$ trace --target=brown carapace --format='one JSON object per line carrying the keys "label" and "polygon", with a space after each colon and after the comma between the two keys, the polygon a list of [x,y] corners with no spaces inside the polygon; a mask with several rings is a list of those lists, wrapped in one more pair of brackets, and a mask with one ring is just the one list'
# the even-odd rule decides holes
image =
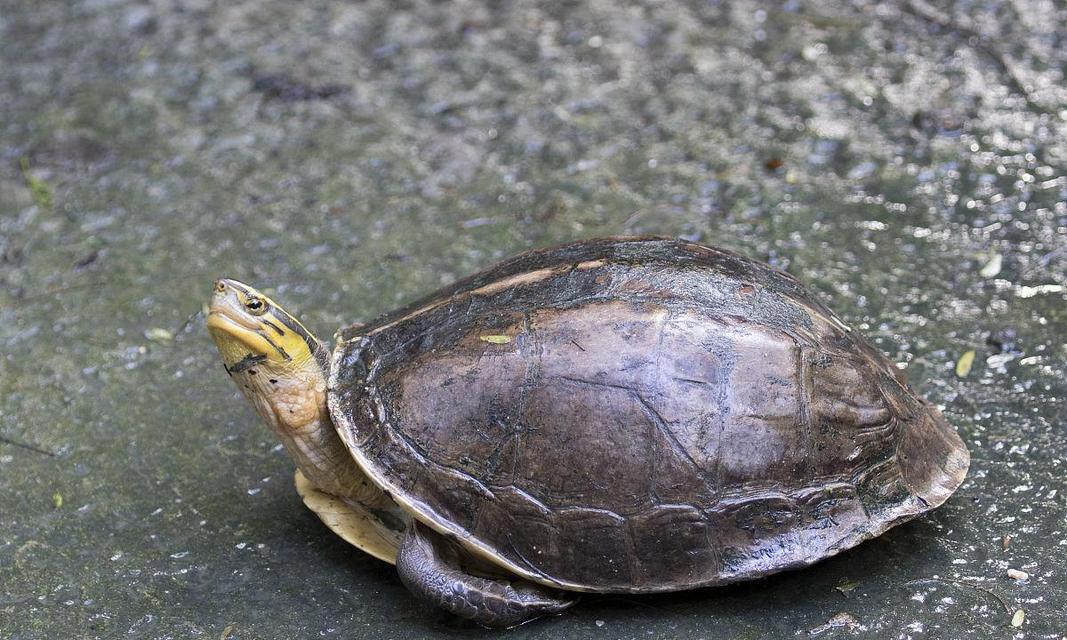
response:
{"label": "brown carapace", "polygon": [[[944,502],[962,482],[969,465],[968,449],[940,412],[910,389],[896,367],[783,271],[721,249],[665,238],[606,238],[522,254],[380,319],[343,330],[331,362],[327,398],[333,425],[361,470],[411,519],[398,562],[406,585],[433,602],[486,624],[513,624],[569,605],[564,592],[649,593],[725,584],[807,565],[856,545]],[[459,554],[452,568],[468,558],[540,591],[528,597],[549,602],[529,609],[519,597],[476,586],[457,604],[425,592],[424,566],[441,553]],[[512,608],[503,617],[494,597]]]}

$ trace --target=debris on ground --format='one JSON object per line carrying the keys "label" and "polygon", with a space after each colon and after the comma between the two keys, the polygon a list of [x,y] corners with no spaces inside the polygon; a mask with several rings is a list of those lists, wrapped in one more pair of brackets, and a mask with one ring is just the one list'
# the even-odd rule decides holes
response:
{"label": "debris on ground", "polygon": [[1022,627],[1025,621],[1025,613],[1023,609],[1017,609],[1011,620],[1011,626],[1017,628]]}
{"label": "debris on ground", "polygon": [[962,355],[961,355],[956,364],[955,371],[956,375],[961,378],[966,377],[970,372],[976,356],[976,352],[973,350],[968,350]]}
{"label": "debris on ground", "polygon": [[831,617],[826,623],[813,628],[808,631],[809,635],[816,636],[833,629],[846,628],[850,630],[856,630],[860,628],[860,623],[855,617],[846,612],[839,612]]}
{"label": "debris on ground", "polygon": [[834,588],[846,597],[860,585],[860,582],[852,580],[846,577],[841,580]]}
{"label": "debris on ground", "polygon": [[20,166],[24,180],[31,193],[32,199],[39,208],[45,211],[51,211],[54,203],[54,199],[52,187],[44,180],[34,175],[31,171],[29,160],[26,156],[20,159]]}
{"label": "debris on ground", "polygon": [[998,253],[993,255],[989,260],[982,268],[979,273],[983,278],[992,278],[998,275],[1001,271],[1003,259],[1002,255]]}
{"label": "debris on ground", "polygon": [[145,338],[153,342],[164,344],[168,344],[174,340],[174,334],[165,328],[149,328],[144,333]]}

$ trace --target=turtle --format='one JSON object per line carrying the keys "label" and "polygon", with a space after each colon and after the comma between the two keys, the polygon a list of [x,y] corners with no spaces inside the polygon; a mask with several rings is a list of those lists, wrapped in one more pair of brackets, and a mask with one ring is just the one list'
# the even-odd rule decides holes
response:
{"label": "turtle", "polygon": [[230,375],[296,462],[297,492],[326,525],[369,555],[395,564],[400,580],[419,599],[485,626],[508,627],[564,611],[584,593],[643,594],[718,586],[803,567],[844,551],[944,503],[963,481],[969,466],[969,451],[940,410],[913,391],[898,368],[786,272],[731,251],[685,240],[659,237],[610,237],[527,251],[372,321],[338,330],[332,350],[265,294],[232,278],[217,280],[206,323]]}

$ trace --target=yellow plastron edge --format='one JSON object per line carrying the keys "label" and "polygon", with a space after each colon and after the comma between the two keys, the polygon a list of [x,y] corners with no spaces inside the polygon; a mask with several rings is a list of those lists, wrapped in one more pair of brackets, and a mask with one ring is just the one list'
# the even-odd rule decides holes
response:
{"label": "yellow plastron edge", "polygon": [[401,533],[390,528],[369,511],[356,504],[351,504],[317,489],[297,470],[295,474],[296,489],[306,506],[314,512],[326,526],[346,541],[372,556],[388,563],[395,564]]}

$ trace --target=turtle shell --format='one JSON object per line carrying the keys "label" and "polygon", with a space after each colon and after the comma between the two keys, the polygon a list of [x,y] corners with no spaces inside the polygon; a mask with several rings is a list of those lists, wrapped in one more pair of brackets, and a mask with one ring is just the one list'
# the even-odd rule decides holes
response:
{"label": "turtle shell", "polygon": [[343,331],[333,361],[328,403],[339,432],[363,470],[416,518],[514,573],[557,588],[603,592],[657,592],[721,584],[806,565],[849,548],[945,501],[963,480],[970,462],[967,448],[941,414],[909,389],[897,369],[784,272],[721,249],[664,238],[608,238],[523,254],[364,326]]}

